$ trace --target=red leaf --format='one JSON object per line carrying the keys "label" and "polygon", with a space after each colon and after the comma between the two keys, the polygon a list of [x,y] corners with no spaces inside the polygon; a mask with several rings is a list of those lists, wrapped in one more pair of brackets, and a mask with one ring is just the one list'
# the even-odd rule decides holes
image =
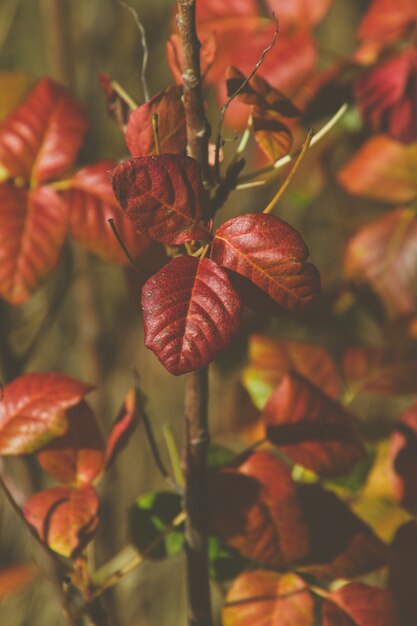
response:
{"label": "red leaf", "polygon": [[285,376],[272,394],[264,409],[267,437],[273,444],[279,446],[293,462],[304,466],[322,476],[334,476],[346,473],[359,461],[367,457],[353,429],[352,417],[339,403],[327,396],[319,389],[299,375],[292,373]]}
{"label": "red leaf", "polygon": [[391,349],[380,349],[369,347],[350,347],[343,356],[342,365],[343,375],[349,391],[354,395],[361,393],[368,393],[386,396],[405,395],[417,392],[417,362],[414,356],[409,356],[402,351]]}
{"label": "red leaf", "polygon": [[57,177],[64,173],[72,164],[82,143],[87,126],[85,115],[83,110],[64,88],[48,78],[44,78],[38,82],[22,105],[7,117],[0,128],[0,167],[5,169],[9,178],[20,177],[40,183]]}
{"label": "red leaf", "polygon": [[245,572],[235,579],[228,591],[222,615],[224,626],[264,626],[268,624],[275,626],[314,626],[314,601],[312,596],[303,580],[294,574],[282,575],[274,572],[262,570],[256,570],[249,572]]}
{"label": "red leaf", "polygon": [[129,263],[119,245],[107,221],[112,218],[121,237],[131,255],[137,259],[149,246],[149,239],[138,233],[133,223],[123,213],[114,196],[109,178],[109,171],[113,169],[115,164],[113,161],[104,161],[82,168],[67,183],[70,188],[64,196],[69,208],[70,229],[73,237],[91,252],[99,256],[105,260],[125,264]]}
{"label": "red leaf", "polygon": [[106,468],[110,466],[121,451],[125,448],[137,426],[137,421],[136,417],[137,407],[135,407],[135,390],[130,390],[126,396],[125,400],[113,424],[109,437],[108,437],[104,463]]}
{"label": "red leaf", "polygon": [[240,551],[243,555],[259,563],[282,568],[301,561],[307,557],[310,547],[309,533],[290,470],[272,454],[263,451],[254,453],[237,471],[223,470],[212,481],[210,488],[210,502],[211,524],[225,543]]}
{"label": "red leaf", "polygon": [[417,526],[414,520],[402,526],[397,532],[390,548],[389,587],[397,603],[400,613],[402,626],[414,626],[417,622],[417,599],[415,589],[415,582],[417,578]]}
{"label": "red leaf", "polygon": [[48,272],[56,265],[68,229],[68,215],[67,208],[56,192],[47,186],[43,186],[28,190],[16,188],[9,183],[2,183],[0,189],[0,295],[10,303],[16,305],[26,302]]}
{"label": "red leaf", "polygon": [[322,346],[309,344],[294,340],[282,339],[272,339],[268,337],[259,335],[252,335],[249,339],[249,366],[244,373],[244,383],[250,390],[257,381],[270,388],[271,393],[287,372],[297,372],[322,390],[329,396],[336,398],[339,394],[340,385],[336,366],[331,356]]}
{"label": "red leaf", "polygon": [[405,143],[411,143],[417,140],[417,90],[410,85],[417,85],[417,49],[408,48],[393,58],[381,64],[356,80],[354,92],[363,121],[375,132],[385,132],[393,138]]}
{"label": "red leaf", "polygon": [[362,39],[373,39],[386,42],[401,38],[406,32],[417,20],[417,7],[414,0],[401,0],[398,2],[392,2],[392,0],[373,0],[359,27],[358,35]]}
{"label": "red leaf", "polygon": [[358,583],[354,582],[344,586],[331,594],[323,606],[323,626],[401,626],[397,610],[391,595],[388,590],[368,586],[362,583]]}
{"label": "red leaf", "polygon": [[240,301],[226,273],[213,261],[206,259],[199,260],[193,257],[177,257],[171,261],[147,281],[142,290],[142,304],[145,333],[145,345],[152,350],[167,370],[176,375],[202,368],[212,361],[217,354],[226,348],[239,326]]}
{"label": "red leaf", "polygon": [[24,507],[24,514],[26,519],[37,531],[41,540],[45,542],[50,548],[62,556],[74,558],[82,551],[92,538],[97,528],[99,521],[98,515],[99,501],[94,488],[90,485],[84,485],[79,488],[75,488],[68,486],[62,486],[44,490],[35,494],[27,501]]}
{"label": "red leaf", "polygon": [[417,403],[414,403],[399,417],[394,432],[391,437],[390,448],[390,457],[392,460],[392,465],[393,473],[392,477],[396,499],[406,508],[413,513],[417,513]]}
{"label": "red leaf", "polygon": [[269,8],[278,18],[279,22],[283,29],[287,29],[291,27],[310,27],[321,21],[324,16],[329,9],[333,0],[266,0],[266,4]]}
{"label": "red leaf", "polygon": [[32,564],[24,564],[0,569],[0,599],[2,600],[8,595],[17,593],[23,589],[26,586],[34,581],[39,573],[39,570]]}
{"label": "red leaf", "polygon": [[229,220],[217,230],[213,241],[212,258],[220,265],[240,274],[252,281],[255,285],[265,291],[282,309],[292,311],[301,309],[315,300],[319,293],[320,283],[318,272],[313,265],[305,262],[308,255],[308,251],[298,232],[284,221],[271,215],[261,214],[247,214]]}
{"label": "red leaf", "polygon": [[227,3],[222,0],[199,0],[197,7],[197,18],[200,23],[218,19],[234,18],[240,16],[257,15],[260,13],[257,0],[229,0]]}
{"label": "red leaf", "polygon": [[417,218],[414,210],[399,208],[378,218],[364,226],[349,242],[346,253],[345,266],[347,275],[360,282],[367,282],[382,300],[388,313],[391,317],[414,314],[417,304]]}
{"label": "red leaf", "polygon": [[200,168],[197,162],[190,157],[170,154],[164,154],[158,156],[133,158],[116,167],[112,175],[112,182],[115,195],[124,210],[139,231],[153,239],[166,243],[179,245],[188,240],[205,240],[209,233],[208,228],[204,221],[207,217],[207,204],[205,191],[202,184]]}
{"label": "red leaf", "polygon": [[136,109],[130,114],[126,132],[126,142],[132,156],[144,156],[156,154],[152,121],[152,116],[157,113],[161,153],[185,154],[187,140],[186,136],[185,113],[182,101],[182,88],[175,85],[171,85],[158,93],[150,100]]}
{"label": "red leaf", "polygon": [[77,380],[60,374],[48,373],[32,373],[21,376],[5,386],[3,399],[0,403],[0,453],[17,455],[30,453],[35,451],[54,437],[61,435],[66,431],[68,425],[64,410],[77,404],[93,387]]}
{"label": "red leaf", "polygon": [[262,150],[271,161],[274,161],[289,153],[291,148],[293,139],[292,134],[288,127],[281,121],[280,117],[273,113],[269,112],[265,113],[259,112],[255,110],[253,117],[253,128],[255,132],[255,139]]}
{"label": "red leaf", "polygon": [[417,198],[417,184],[415,174],[417,166],[417,144],[404,145],[383,135],[379,135],[368,140],[338,174],[339,182],[349,193],[381,201],[401,204],[411,202]]}
{"label": "red leaf", "polygon": [[54,439],[37,456],[39,462],[45,471],[62,483],[88,483],[93,481],[101,472],[104,462],[104,440],[94,414],[86,402],[82,401],[67,411],[66,415],[68,423],[68,428],[65,434]]}

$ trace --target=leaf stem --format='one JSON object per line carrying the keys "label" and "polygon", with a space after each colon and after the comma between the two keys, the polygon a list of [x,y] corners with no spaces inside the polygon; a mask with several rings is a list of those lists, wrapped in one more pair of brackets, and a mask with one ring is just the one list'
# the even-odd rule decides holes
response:
{"label": "leaf stem", "polygon": [[146,102],[150,99],[149,89],[147,83],[146,74],[149,54],[148,49],[146,37],[146,32],[144,27],[142,23],[136,10],[128,4],[122,0],[119,0],[120,5],[130,12],[140,33],[141,43],[143,52],[141,68],[141,79],[143,94]]}
{"label": "leaf stem", "polygon": [[119,233],[116,226],[113,218],[109,218],[108,221],[113,233],[126,257],[131,265],[139,274],[143,275],[143,273],[139,266],[138,266],[128,250]]}
{"label": "leaf stem", "polygon": [[159,131],[159,120],[158,115],[159,114],[155,113],[152,116],[152,123],[154,139],[155,147],[155,151],[157,155],[161,155],[161,149]]}
{"label": "leaf stem", "polygon": [[305,157],[313,139],[314,132],[311,128],[307,134],[307,136],[299,154],[290,171],[287,177],[270,202],[267,206],[263,211],[264,214],[268,214],[272,212],[276,205],[291,183],[300,167]]}

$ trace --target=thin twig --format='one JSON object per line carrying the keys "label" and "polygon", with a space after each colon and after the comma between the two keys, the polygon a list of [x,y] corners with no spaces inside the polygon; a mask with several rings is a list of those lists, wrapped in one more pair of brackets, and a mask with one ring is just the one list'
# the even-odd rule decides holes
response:
{"label": "thin twig", "polygon": [[[292,154],[287,155],[267,166],[250,173],[240,176],[238,180],[239,184],[247,182],[264,175],[280,169],[298,157],[302,149],[302,147]],[[311,142],[310,147],[314,146],[324,137],[330,132],[348,110],[349,105],[345,102],[335,114],[314,136]]]}
{"label": "thin twig", "polygon": [[278,190],[268,205],[263,211],[264,214],[268,214],[272,212],[278,202],[288,187],[291,183],[300,167],[304,159],[311,144],[312,139],[314,135],[314,131],[310,129],[307,134],[306,139],[297,158],[292,167],[287,177],[284,182]]}
{"label": "thin twig", "polygon": [[136,263],[128,250],[119,233],[116,226],[113,218],[110,218],[107,220],[112,230],[112,231],[118,242],[127,259],[131,265],[137,272],[143,276],[143,273],[140,267]]}
{"label": "thin twig", "polygon": [[228,99],[225,104],[221,107],[217,130],[216,137],[215,160],[214,166],[216,179],[219,180],[220,160],[220,152],[222,141],[221,133],[225,115],[230,104],[248,84],[260,67],[268,53],[275,45],[279,29],[278,20],[273,16],[275,23],[275,29],[272,41],[263,51],[260,58],[256,64],[252,71],[246,79],[232,95]]}
{"label": "thin twig", "polygon": [[130,12],[140,33],[141,42],[143,53],[141,68],[141,80],[144,97],[147,102],[150,98],[149,90],[147,83],[146,75],[148,59],[149,54],[148,49],[146,37],[146,32],[137,12],[135,9],[122,0],[118,0],[120,5]]}

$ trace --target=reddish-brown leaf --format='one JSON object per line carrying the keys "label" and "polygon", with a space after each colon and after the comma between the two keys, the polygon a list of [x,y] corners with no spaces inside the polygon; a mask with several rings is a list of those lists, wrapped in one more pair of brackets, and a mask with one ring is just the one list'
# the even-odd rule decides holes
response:
{"label": "reddish-brown leaf", "polygon": [[373,0],[359,27],[358,35],[362,39],[372,39],[387,42],[401,38],[411,26],[417,22],[417,7],[414,0],[401,0],[398,2],[392,2],[392,0]]}
{"label": "reddish-brown leaf", "polygon": [[120,452],[125,448],[129,441],[138,424],[136,417],[138,409],[135,405],[135,390],[130,390],[126,396],[125,400],[114,422],[109,436],[107,442],[104,465],[107,468],[112,464]]}
{"label": "reddish-brown leaf", "polygon": [[347,275],[359,282],[367,282],[382,300],[388,313],[392,317],[415,313],[417,302],[417,218],[413,210],[405,208],[399,208],[380,217],[364,226],[349,242],[346,253],[345,266]]}
{"label": "reddish-brown leaf", "polygon": [[302,561],[308,556],[310,548],[309,532],[291,475],[291,471],[271,453],[264,451],[253,453],[237,470],[222,470],[212,481],[210,487],[210,504],[211,524],[225,543],[240,551],[245,556],[265,565],[284,567]]}
{"label": "reddish-brown leaf", "polygon": [[411,143],[417,141],[417,89],[409,87],[417,84],[417,48],[410,47],[404,50],[396,56],[380,64],[356,80],[354,94],[364,123],[375,132],[387,133],[390,137],[404,143]]}
{"label": "reddish-brown leaf", "polygon": [[402,626],[415,626],[417,623],[417,598],[415,586],[417,578],[417,526],[414,520],[405,524],[398,530],[390,547],[389,572],[389,587],[396,601],[400,613]]}
{"label": "reddish-brown leaf", "polygon": [[399,418],[396,425],[395,430],[391,437],[390,448],[390,457],[392,461],[392,477],[395,496],[402,505],[413,513],[417,513],[417,403],[413,403]]}
{"label": "reddish-brown leaf", "polygon": [[417,166],[417,144],[405,145],[384,135],[379,135],[368,140],[338,174],[339,182],[349,193],[370,198],[376,200],[398,204],[410,202],[417,198],[417,184],[415,173]]}
{"label": "reddish-brown leaf", "polygon": [[308,251],[301,237],[295,229],[282,220],[271,215],[261,214],[247,214],[229,220],[217,230],[213,241],[212,258],[222,266],[244,276],[264,291],[284,310],[294,311],[305,307],[317,298],[320,288],[319,274],[313,265],[305,262],[308,256]]}
{"label": "reddish-brown leaf", "polygon": [[62,486],[44,490],[33,495],[26,503],[23,511],[26,519],[37,531],[41,540],[45,542],[52,550],[63,556],[73,558],[79,554],[91,540],[97,528],[99,521],[98,515],[99,501],[96,493],[93,487],[88,484],[75,488],[68,486]]}
{"label": "reddish-brown leaf", "polygon": [[285,29],[292,27],[310,27],[321,21],[324,16],[332,4],[333,0],[266,0],[266,4],[273,13],[278,17],[280,25]]}
{"label": "reddish-brown leaf", "polygon": [[21,376],[5,386],[3,398],[0,404],[0,454],[26,454],[36,451],[54,437],[62,435],[66,430],[68,425],[65,410],[77,404],[93,387],[77,380],[60,374],[48,373],[32,373]]}
{"label": "reddish-brown leaf", "polygon": [[296,463],[302,465],[322,476],[334,476],[346,473],[359,461],[366,458],[366,454],[354,431],[352,416],[336,401],[329,397],[300,375],[293,373],[284,376],[265,406],[264,413],[267,437],[271,443],[280,447],[286,455]]}
{"label": "reddish-brown leaf", "polygon": [[177,257],[171,261],[147,281],[142,290],[142,304],[145,333],[145,345],[152,350],[167,370],[176,375],[183,374],[203,367],[212,361],[217,354],[226,348],[239,326],[240,301],[226,273],[214,262],[208,259],[199,260],[193,257]]}
{"label": "reddish-brown leaf", "polygon": [[312,596],[303,580],[294,574],[281,575],[272,571],[260,570],[242,573],[232,584],[227,594],[222,616],[224,626],[263,626],[267,624],[271,626],[314,626],[314,601]]}
{"label": "reddish-brown leaf", "polygon": [[323,626],[401,626],[397,609],[389,591],[384,589],[369,586],[362,583],[355,582],[344,586],[331,594],[323,605]]}
{"label": "reddish-brown leaf", "polygon": [[342,364],[343,377],[350,393],[356,395],[360,393],[368,393],[386,396],[405,395],[417,392],[417,358],[409,356],[402,351],[394,349],[381,349],[364,346],[350,347],[343,355]]}
{"label": "reddish-brown leaf", "polygon": [[282,121],[279,115],[271,112],[264,112],[255,110],[253,116],[253,128],[255,132],[255,139],[262,150],[271,161],[275,161],[289,153],[291,148],[293,139],[291,131]]}
{"label": "reddish-brown leaf", "polygon": [[12,304],[19,305],[27,301],[47,273],[56,265],[68,228],[68,211],[65,204],[54,190],[46,186],[42,186],[29,190],[16,188],[10,182],[0,184],[0,295]]}
{"label": "reddish-brown leaf", "polygon": [[260,12],[257,0],[229,0],[227,3],[222,0],[199,0],[197,7],[197,18],[200,23],[220,19],[234,18],[243,16],[258,15]]}
{"label": "reddish-brown leaf", "polygon": [[83,110],[64,88],[48,78],[42,78],[33,89],[22,105],[9,115],[0,127],[0,168],[6,172],[0,178],[9,177],[9,178],[20,177],[40,183],[60,176],[71,166],[82,143],[87,126],[85,115]]}
{"label": "reddish-brown leaf", "polygon": [[264,404],[260,405],[256,400],[258,393],[256,389],[263,388],[262,397],[267,399],[272,392],[287,372],[297,372],[322,390],[329,396],[335,398],[339,395],[340,383],[336,365],[329,353],[321,346],[304,343],[296,340],[280,339],[272,339],[266,336],[252,335],[249,339],[249,364],[242,377],[257,407],[263,409]]}
{"label": "reddish-brown leaf", "polygon": [[122,94],[120,90],[116,89],[116,85],[107,73],[100,73],[99,78],[102,89],[106,98],[107,110],[108,114],[118,125],[123,133],[125,133],[129,116],[131,112],[131,108],[130,104]]}
{"label": "reddish-brown leaf", "polygon": [[182,88],[175,85],[171,85],[158,93],[150,100],[136,109],[130,114],[126,132],[126,143],[133,157],[144,156],[156,154],[152,118],[154,114],[158,114],[158,123],[161,153],[185,154],[186,140],[185,113],[182,101]]}
{"label": "reddish-brown leaf", "polygon": [[0,600],[11,594],[17,593],[23,589],[26,586],[34,581],[39,574],[39,570],[32,563],[28,564],[17,565],[12,567],[0,569]]}
{"label": "reddish-brown leaf", "polygon": [[71,235],[87,249],[105,260],[125,264],[129,263],[114,235],[108,222],[110,218],[114,219],[117,230],[130,253],[137,260],[150,244],[148,238],[138,233],[133,223],[122,211],[114,196],[109,177],[109,173],[115,166],[114,161],[104,161],[80,169],[67,183],[69,189],[64,196],[69,208],[69,219]]}
{"label": "reddish-brown leaf", "polygon": [[64,435],[57,437],[38,453],[37,458],[43,469],[59,481],[63,483],[74,484],[90,483],[101,473],[104,463],[104,439],[94,414],[85,401],[81,402],[67,411],[68,428]]}
{"label": "reddish-brown leaf", "polygon": [[163,243],[179,245],[188,240],[205,240],[209,233],[208,226],[204,222],[207,217],[207,204],[205,191],[203,187],[200,168],[197,161],[190,157],[170,154],[133,158],[116,167],[112,174],[112,181],[114,192],[121,206],[140,232]]}

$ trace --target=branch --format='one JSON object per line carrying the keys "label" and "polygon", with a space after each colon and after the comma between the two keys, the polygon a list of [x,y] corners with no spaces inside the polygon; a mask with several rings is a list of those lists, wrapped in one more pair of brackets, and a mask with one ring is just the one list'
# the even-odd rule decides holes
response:
{"label": "branch", "polygon": [[150,96],[146,76],[147,66],[149,53],[146,38],[146,33],[143,25],[136,10],[132,7],[122,0],[119,0],[120,5],[130,12],[140,33],[142,49],[143,49],[143,53],[141,69],[141,80],[144,98],[147,102],[150,98]]}

